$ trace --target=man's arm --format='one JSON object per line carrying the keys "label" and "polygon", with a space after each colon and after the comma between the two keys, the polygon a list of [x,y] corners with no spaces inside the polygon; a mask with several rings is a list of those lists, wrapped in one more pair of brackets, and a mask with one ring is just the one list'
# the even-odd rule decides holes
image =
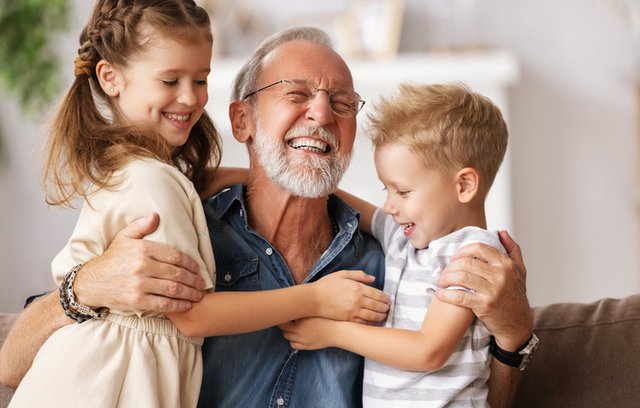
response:
{"label": "man's arm", "polygon": [[60,328],[74,322],[64,314],[59,301],[59,291],[55,290],[50,293],[35,300],[21,313],[8,335],[0,351],[0,380],[5,386],[16,388],[30,367],[37,352],[51,334]]}
{"label": "man's arm", "polygon": [[[479,319],[483,321],[495,338],[499,347],[507,351],[516,351],[531,338],[533,330],[533,317],[526,293],[526,270],[519,245],[504,231],[500,231],[500,240],[510,256],[505,256],[493,248],[481,244],[465,246],[458,251],[450,263],[441,274],[437,296],[441,301],[470,308]],[[489,399],[492,407],[507,407],[511,405],[522,373],[493,359],[490,382]],[[472,292],[443,289],[449,286],[462,286],[472,289]]]}
{"label": "man's arm", "polygon": [[[159,222],[159,215],[155,214],[135,221],[120,232],[103,255],[89,262],[78,272],[73,288],[78,302],[94,307],[105,307],[123,310],[155,310],[163,313],[189,310],[192,303],[201,299],[204,283],[197,272],[197,263],[171,246],[140,239],[155,230]],[[57,290],[36,301],[22,312],[8,336],[0,353],[0,379],[5,385],[15,388],[29,369],[37,352],[52,333],[73,321],[66,317],[59,302],[59,294]]]}

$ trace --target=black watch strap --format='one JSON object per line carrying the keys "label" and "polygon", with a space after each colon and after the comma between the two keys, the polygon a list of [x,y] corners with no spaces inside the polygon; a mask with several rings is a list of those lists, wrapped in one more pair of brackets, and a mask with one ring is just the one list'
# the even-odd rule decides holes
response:
{"label": "black watch strap", "polygon": [[491,353],[496,359],[502,363],[512,367],[517,368],[522,371],[533,356],[533,354],[536,349],[539,342],[538,338],[534,333],[529,340],[518,351],[514,352],[507,351],[499,347],[493,336],[490,339],[489,349]]}

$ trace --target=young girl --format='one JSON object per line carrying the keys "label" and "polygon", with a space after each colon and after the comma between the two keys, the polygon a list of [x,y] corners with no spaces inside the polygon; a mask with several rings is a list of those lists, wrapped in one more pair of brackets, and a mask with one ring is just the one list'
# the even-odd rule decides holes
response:
{"label": "young girl", "polygon": [[335,346],[366,356],[363,390],[363,406],[368,407],[400,407],[487,406],[490,356],[490,333],[469,309],[443,303],[433,296],[440,272],[459,248],[474,243],[485,243],[504,253],[498,234],[486,230],[485,199],[506,151],[508,132],[500,111],[491,101],[461,85],[405,85],[394,98],[383,98],[370,118],[376,170],[387,192],[387,199],[383,208],[377,209],[370,204],[343,192],[339,195],[361,212],[361,227],[375,236],[384,248],[386,259],[385,290],[391,297],[391,307],[384,328],[324,319],[303,319],[281,326],[293,348],[306,350]]}
{"label": "young girl", "polygon": [[[257,330],[308,315],[344,319],[360,300],[335,296],[372,279],[363,273],[339,272],[316,282],[275,291],[243,293],[209,293],[188,312],[167,315],[143,310],[94,310],[76,301],[72,284],[83,263],[103,253],[118,231],[135,219],[156,212],[160,214],[160,227],[146,238],[171,244],[196,260],[208,290],[214,284],[214,258],[199,194],[210,186],[213,170],[207,167],[220,159],[220,138],[204,109],[208,99],[207,84],[213,42],[208,14],[191,0],[98,0],[80,39],[80,46],[75,63],[75,80],[63,101],[52,128],[47,168],[49,178],[57,189],[48,199],[51,204],[68,205],[78,196],[85,200],[77,225],[68,244],[52,262],[53,275],[60,288],[61,304],[68,316],[78,321],[55,332],[41,349],[11,401],[11,407],[195,407],[198,398],[202,372],[200,346],[204,335],[229,334]],[[228,185],[218,176],[219,184]]]}

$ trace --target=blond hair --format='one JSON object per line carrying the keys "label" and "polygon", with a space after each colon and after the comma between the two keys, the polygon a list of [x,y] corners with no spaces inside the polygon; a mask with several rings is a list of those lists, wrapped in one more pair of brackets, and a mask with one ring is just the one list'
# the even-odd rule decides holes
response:
{"label": "blond hair", "polygon": [[[89,21],[82,31],[79,40],[80,45],[75,65],[75,79],[62,101],[53,121],[45,164],[45,185],[47,189],[47,203],[54,205],[71,205],[71,201],[78,196],[86,198],[93,188],[113,187],[118,181],[112,179],[113,173],[135,157],[152,157],[175,165],[192,181],[199,192],[208,184],[209,173],[204,170],[212,164],[218,166],[221,154],[220,137],[210,117],[204,112],[193,128],[186,143],[172,150],[156,132],[126,124],[116,106],[100,87],[94,69],[100,59],[124,67],[158,36],[190,41],[213,41],[208,13],[191,0],[97,0]],[[113,118],[105,117],[99,103],[105,102]]]}
{"label": "blond hair", "polygon": [[427,166],[447,172],[454,172],[466,167],[472,167],[481,174],[481,184],[485,192],[489,190],[506,152],[508,136],[507,126],[498,107],[487,98],[470,90],[466,85],[458,83],[426,85],[404,84],[400,85],[397,95],[388,98],[382,97],[368,117],[370,124],[368,133],[375,147],[390,143],[399,143],[407,146],[421,158]]}

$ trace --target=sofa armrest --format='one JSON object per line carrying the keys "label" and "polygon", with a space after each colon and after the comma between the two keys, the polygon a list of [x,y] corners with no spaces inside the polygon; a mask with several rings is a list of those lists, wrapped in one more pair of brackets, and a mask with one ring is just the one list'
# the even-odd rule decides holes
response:
{"label": "sofa armrest", "polygon": [[[3,343],[15,321],[18,315],[10,313],[0,313],[0,346],[1,348]],[[13,389],[8,388],[0,384],[0,408],[8,406],[10,400],[13,394]]]}
{"label": "sofa armrest", "polygon": [[541,341],[534,357],[523,374],[514,407],[569,407],[608,406],[613,407],[634,406],[638,404],[638,385],[640,381],[640,370],[637,365],[640,352],[640,295],[634,295],[623,299],[603,299],[589,304],[573,303],[562,303],[534,308],[534,329]]}

